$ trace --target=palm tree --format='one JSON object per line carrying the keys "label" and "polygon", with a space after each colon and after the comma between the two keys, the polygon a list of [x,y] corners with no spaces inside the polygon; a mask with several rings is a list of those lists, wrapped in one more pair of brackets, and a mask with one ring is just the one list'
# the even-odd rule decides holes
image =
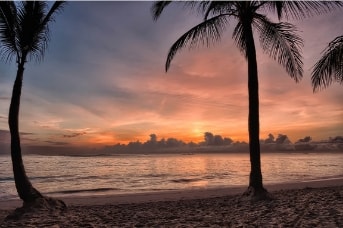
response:
{"label": "palm tree", "polygon": [[25,204],[33,202],[40,198],[44,198],[40,192],[34,188],[26,174],[22,158],[19,130],[19,110],[23,76],[25,63],[30,59],[42,60],[49,40],[49,23],[54,20],[54,15],[61,10],[65,2],[54,2],[48,11],[48,3],[41,1],[26,1],[24,2],[0,1],[0,51],[1,57],[7,61],[11,61],[15,56],[17,65],[17,71],[12,93],[12,96],[10,104],[8,121],[11,137],[11,154],[15,183],[18,194]]}
{"label": "palm tree", "polygon": [[[220,40],[222,34],[233,18],[237,21],[233,33],[233,37],[239,49],[244,55],[248,64],[248,77],[249,111],[248,120],[249,140],[251,169],[249,181],[249,186],[245,194],[256,198],[268,196],[267,191],[263,186],[260,157],[259,130],[259,106],[258,83],[258,75],[255,44],[254,41],[253,28],[259,33],[262,49],[271,57],[284,67],[289,75],[297,82],[302,78],[303,69],[302,68],[301,49],[303,42],[301,38],[295,33],[296,29],[292,24],[284,22],[276,23],[273,22],[265,15],[270,12],[277,14],[279,20],[283,17],[297,19],[329,11],[336,6],[342,6],[342,3],[337,2],[299,1],[277,1],[273,2],[261,1],[204,1],[200,2],[190,2],[182,3],[186,6],[198,11],[204,15],[204,21],[192,28],[179,38],[171,47],[168,54],[165,67],[167,72],[172,60],[177,52],[188,45],[192,48],[200,44],[209,45]],[[168,1],[158,1],[152,5],[152,13],[155,20],[159,18],[164,9],[172,2]]]}
{"label": "palm tree", "polygon": [[333,81],[337,81],[338,83],[343,84],[343,35],[337,37],[329,43],[328,47],[324,51],[324,53],[320,60],[315,64],[313,69],[311,78],[314,92],[318,91],[321,88],[327,88]]}

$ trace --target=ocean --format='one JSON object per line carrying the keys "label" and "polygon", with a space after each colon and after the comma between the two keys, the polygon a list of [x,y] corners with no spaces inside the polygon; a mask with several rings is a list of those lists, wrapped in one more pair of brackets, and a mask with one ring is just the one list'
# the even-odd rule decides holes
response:
{"label": "ocean", "polygon": [[[87,157],[73,156],[56,156],[24,155],[23,159],[27,173],[34,186],[44,194],[55,197],[101,195],[158,191],[203,188],[210,188],[248,185],[250,166],[249,157],[247,153],[214,154],[183,154],[137,155],[91,156]],[[343,153],[300,153],[263,153],[261,158],[262,164],[263,180],[265,184],[294,182],[336,178],[343,177]],[[10,156],[0,156],[0,200],[18,199],[15,187]]]}

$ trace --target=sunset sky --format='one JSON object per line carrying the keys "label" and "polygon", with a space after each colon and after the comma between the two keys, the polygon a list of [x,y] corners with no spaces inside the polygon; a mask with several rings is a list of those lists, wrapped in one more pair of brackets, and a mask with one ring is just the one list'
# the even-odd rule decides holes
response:
{"label": "sunset sky", "polygon": [[[174,137],[186,141],[203,141],[203,133],[207,131],[237,140],[247,140],[248,95],[247,90],[247,65],[244,57],[238,50],[231,37],[236,21],[232,20],[220,42],[210,48],[202,47],[192,50],[185,49],[175,56],[169,71],[165,74],[164,67],[167,53],[173,42],[194,25],[201,22],[201,18],[177,6],[168,7],[159,20],[154,23],[150,10],[152,2],[69,2],[62,13],[57,16],[51,27],[51,40],[43,62],[39,63],[29,62],[25,68],[20,117],[20,128],[24,144],[34,145],[85,146],[100,146],[139,140],[146,141],[151,133],[155,133],[160,138]],[[315,140],[326,139],[331,136],[343,135],[343,92],[341,84],[333,84],[327,89],[314,94],[311,87],[310,74],[312,67],[328,43],[343,32],[343,9],[300,21],[293,21],[304,40],[304,77],[298,84],[286,74],[285,70],[260,50],[257,33],[255,33],[260,83],[260,110],[261,138],[267,138],[268,134],[286,134],[293,142],[308,135]],[[0,62],[0,144],[8,143],[8,109],[16,71],[15,63],[8,64]]]}

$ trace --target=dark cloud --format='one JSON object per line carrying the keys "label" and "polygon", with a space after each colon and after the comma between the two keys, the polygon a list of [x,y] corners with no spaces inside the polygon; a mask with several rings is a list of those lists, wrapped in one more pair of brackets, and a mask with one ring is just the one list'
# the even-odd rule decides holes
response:
{"label": "dark cloud", "polygon": [[20,132],[20,135],[24,136],[29,135],[34,135],[35,133],[24,132]]}
{"label": "dark cloud", "polygon": [[81,136],[87,134],[87,132],[74,132],[76,133],[72,133],[67,135],[68,134],[62,136],[65,138],[72,138]]}
{"label": "dark cloud", "polygon": [[343,143],[343,136],[337,136],[335,137],[331,137],[329,138],[329,142],[334,143]]}
{"label": "dark cloud", "polygon": [[10,141],[10,132],[7,130],[0,130],[0,143],[8,143],[9,145]]}
{"label": "dark cloud", "polygon": [[70,145],[70,143],[64,142],[60,142],[47,140],[43,142],[45,142],[46,143],[57,146],[63,146]]}
{"label": "dark cloud", "polygon": [[307,136],[303,138],[298,140],[296,143],[307,143],[311,141],[312,139],[312,137],[308,136]]}
{"label": "dark cloud", "polygon": [[10,97],[4,97],[0,96],[0,100],[7,100],[5,101],[10,100]]}
{"label": "dark cloud", "polygon": [[198,143],[190,142],[185,142],[179,139],[171,137],[167,138],[160,138],[155,134],[150,134],[148,140],[144,142],[136,141],[132,141],[127,144],[118,144],[111,146],[106,146],[102,151],[109,153],[151,153],[186,152],[192,152],[196,151],[201,152],[238,152],[247,151],[248,144],[244,142],[235,142],[231,139],[220,135],[214,135],[210,132],[206,132],[204,135],[204,141]]}
{"label": "dark cloud", "polygon": [[[10,139],[10,131],[8,130],[0,130],[0,141],[8,141],[9,143]],[[20,132],[20,135],[23,136],[23,139],[26,139],[25,135],[26,136],[34,135],[34,133],[24,132]]]}
{"label": "dark cloud", "polygon": [[275,141],[276,144],[290,144],[291,142],[289,139],[287,135],[282,134],[278,134],[278,136]]}
{"label": "dark cloud", "polygon": [[268,136],[268,138],[264,140],[264,143],[268,144],[269,143],[275,143],[274,139],[276,138],[273,136],[274,135],[270,133]]}
{"label": "dark cloud", "polygon": [[279,135],[275,138],[273,134],[270,133],[266,139],[260,141],[264,144],[279,144],[277,145],[286,144],[290,144],[291,142],[288,137],[287,135],[281,134],[277,134]]}

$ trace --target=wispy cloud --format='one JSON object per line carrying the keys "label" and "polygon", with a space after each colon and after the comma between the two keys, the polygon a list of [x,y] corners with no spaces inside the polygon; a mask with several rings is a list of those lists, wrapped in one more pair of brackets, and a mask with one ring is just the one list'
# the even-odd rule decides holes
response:
{"label": "wispy cloud", "polygon": [[44,142],[54,146],[63,146],[70,145],[70,143],[65,142],[51,141],[48,140],[44,141]]}
{"label": "wispy cloud", "polygon": [[[201,140],[203,132],[210,131],[229,136],[236,140],[247,140],[248,93],[247,88],[247,62],[237,48],[231,37],[234,26],[229,27],[221,42],[210,48],[203,47],[193,50],[184,49],[175,56],[168,73],[164,73],[164,65],[169,48],[178,37],[202,19],[176,6],[167,9],[158,21],[154,22],[150,12],[151,2],[70,2],[51,28],[51,40],[44,61],[39,64],[28,63],[25,69],[20,118],[20,131],[35,133],[26,137],[44,143],[57,142],[81,145],[98,144],[113,144],[135,140],[144,140],[151,132],[166,138],[170,135],[185,140]],[[297,85],[277,63],[261,51],[256,39],[259,75],[261,135],[266,135],[270,132],[283,132],[293,141],[309,134],[315,139],[325,138],[329,135],[341,135],[343,127],[342,116],[342,103],[343,91],[340,85],[334,85],[322,92],[313,94],[310,82],[310,74],[311,68],[329,41],[341,32],[342,10],[332,13],[295,22],[305,41],[304,53],[304,79]],[[14,64],[1,64],[0,91],[0,129],[8,129],[6,118],[16,68]]]}
{"label": "wispy cloud", "polygon": [[67,135],[63,135],[64,138],[72,138],[81,136],[87,134],[86,132],[75,132],[77,133],[72,133]]}

